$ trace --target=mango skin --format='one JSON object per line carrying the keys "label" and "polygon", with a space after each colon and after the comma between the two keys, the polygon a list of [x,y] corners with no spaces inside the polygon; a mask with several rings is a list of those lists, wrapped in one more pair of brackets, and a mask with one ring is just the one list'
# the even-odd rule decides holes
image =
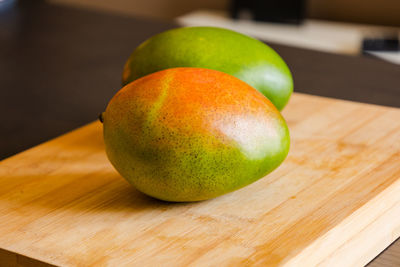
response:
{"label": "mango skin", "polygon": [[244,81],[255,88],[267,97],[280,111],[287,103],[293,90],[293,79],[288,67],[281,57],[271,48],[258,40],[230,30],[213,27],[188,27],[174,29],[155,35],[141,44],[131,55],[125,65],[122,80],[124,85],[146,75],[160,70],[177,67],[197,67],[218,70],[230,74]]}
{"label": "mango skin", "polygon": [[287,126],[279,112],[271,102],[256,90],[233,76],[214,70],[195,68],[173,68],[154,73],[134,81],[123,88],[112,98],[103,114],[104,138],[108,158],[118,172],[140,191],[155,198],[167,201],[179,202],[198,201],[215,197],[241,188],[263,177],[281,164],[289,151],[289,134]]}

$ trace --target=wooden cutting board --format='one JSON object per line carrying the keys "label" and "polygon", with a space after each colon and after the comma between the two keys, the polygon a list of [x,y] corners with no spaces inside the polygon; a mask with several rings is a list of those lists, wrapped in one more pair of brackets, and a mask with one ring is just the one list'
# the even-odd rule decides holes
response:
{"label": "wooden cutting board", "polygon": [[171,204],[151,199],[138,192],[116,173],[108,161],[104,152],[100,122],[93,123],[5,160],[0,164],[0,263],[29,265],[39,261],[64,266],[247,266],[255,265],[266,266],[284,265],[289,266],[355,266],[365,264],[400,235],[400,109],[377,106],[299,94],[295,94],[283,113],[289,125],[292,143],[288,158],[276,171],[248,187],[215,199],[196,203]]}

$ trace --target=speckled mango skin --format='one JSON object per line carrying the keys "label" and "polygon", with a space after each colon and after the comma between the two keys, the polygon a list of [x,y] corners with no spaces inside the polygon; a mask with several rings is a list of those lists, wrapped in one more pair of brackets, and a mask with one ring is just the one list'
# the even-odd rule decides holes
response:
{"label": "speckled mango skin", "polygon": [[213,27],[188,27],[174,29],[155,35],[141,44],[132,54],[125,65],[123,73],[123,85],[146,75],[160,70],[177,67],[197,67],[218,70],[230,74],[244,81],[255,88],[267,97],[281,111],[287,103],[293,90],[293,79],[288,67],[280,56],[271,48],[258,40],[230,30]]}
{"label": "speckled mango skin", "polygon": [[245,186],[263,177],[281,164],[289,151],[289,134],[287,126],[279,112],[271,102],[256,90],[233,76],[214,70],[195,68],[176,68],[165,70],[148,75],[133,82],[124,87],[112,98],[103,114],[104,138],[108,158],[119,173],[141,192],[161,200],[177,202],[199,201],[219,196]]}

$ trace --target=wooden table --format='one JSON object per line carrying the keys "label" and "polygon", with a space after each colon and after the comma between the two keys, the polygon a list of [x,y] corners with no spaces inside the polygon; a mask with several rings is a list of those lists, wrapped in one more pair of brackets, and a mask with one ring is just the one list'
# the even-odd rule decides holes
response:
{"label": "wooden table", "polygon": [[[103,110],[109,98],[119,89],[121,68],[126,58],[135,46],[148,37],[156,33],[176,26],[168,22],[154,21],[124,17],[120,17],[39,3],[20,2],[20,6],[1,14],[0,23],[0,114],[7,114],[1,117],[2,130],[0,134],[0,157],[4,158],[73,129],[95,119],[98,113]],[[294,74],[296,91],[325,96],[390,106],[400,106],[400,67],[371,58],[342,56],[277,45],[272,45],[287,61]],[[370,265],[385,261],[385,252]],[[387,252],[395,251],[399,245],[395,244]],[[3,250],[3,257],[14,257]],[[389,262],[394,264],[396,258]],[[30,262],[28,257],[25,262]]]}

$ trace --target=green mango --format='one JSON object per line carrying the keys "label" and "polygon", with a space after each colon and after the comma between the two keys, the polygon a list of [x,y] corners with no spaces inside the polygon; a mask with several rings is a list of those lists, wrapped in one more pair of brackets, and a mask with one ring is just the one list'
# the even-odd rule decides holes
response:
{"label": "green mango", "polygon": [[287,103],[293,90],[293,80],[290,71],[281,57],[271,48],[260,41],[245,35],[230,30],[213,27],[188,27],[169,30],[154,36],[142,43],[131,55],[125,65],[122,79],[124,85],[148,74],[165,69],[179,67],[196,67],[217,70],[233,75],[255,88],[264,95],[281,111]]}

